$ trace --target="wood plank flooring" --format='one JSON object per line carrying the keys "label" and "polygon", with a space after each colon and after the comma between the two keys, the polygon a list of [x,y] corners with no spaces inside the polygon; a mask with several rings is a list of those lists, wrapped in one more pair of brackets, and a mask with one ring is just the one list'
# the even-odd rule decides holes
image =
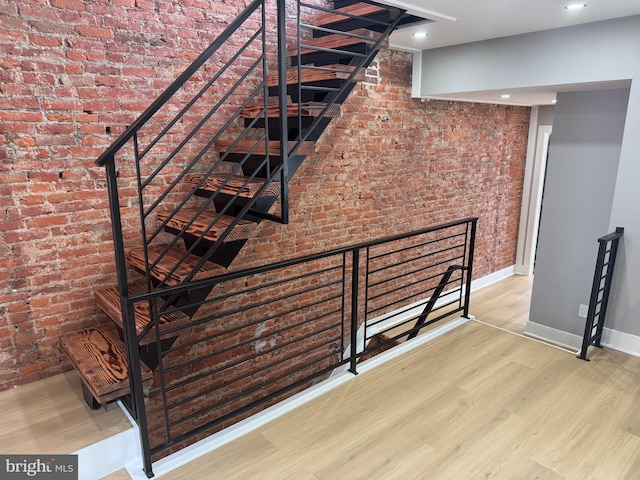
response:
{"label": "wood plank flooring", "polygon": [[[216,451],[162,477],[166,479],[283,480],[431,479],[436,480],[506,479],[510,480],[637,479],[640,468],[640,359],[608,349],[590,351],[591,362],[581,362],[569,353],[473,321],[420,348],[361,375],[344,385]],[[93,412],[84,404],[76,373],[69,373],[0,393],[0,453],[66,453],[128,428],[128,421],[115,406]],[[503,327],[526,324],[529,301],[524,277],[512,277],[473,294],[470,311],[481,321]],[[125,470],[106,477],[112,480],[129,478]]]}
{"label": "wood plank flooring", "polygon": [[5,454],[28,454],[69,453],[131,428],[131,424],[117,405],[109,405],[108,409],[90,410],[83,399],[80,380],[76,372],[73,371],[26,385],[0,392],[0,453]]}
{"label": "wood plank flooring", "polygon": [[514,275],[472,293],[470,304],[470,312],[479,320],[504,329],[520,334],[524,334],[529,315],[530,306],[533,283],[533,276],[526,276]]}
{"label": "wood plank flooring", "polygon": [[[591,362],[579,361],[570,353],[473,321],[412,352],[358,376],[346,384],[247,435],[161,478],[166,479],[301,479],[305,480],[484,479],[604,479],[637,479],[640,456],[640,359],[608,349],[592,351]],[[528,300],[519,308],[506,293],[504,282],[474,295],[471,312],[479,319],[506,325],[516,321],[514,310],[528,311]],[[526,291],[521,276],[510,280]]]}

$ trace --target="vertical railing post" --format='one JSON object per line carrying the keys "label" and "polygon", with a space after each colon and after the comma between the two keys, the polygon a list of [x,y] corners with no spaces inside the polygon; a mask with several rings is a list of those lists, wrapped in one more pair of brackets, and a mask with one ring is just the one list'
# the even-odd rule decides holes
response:
{"label": "vertical railing post", "polygon": [[467,276],[466,279],[465,296],[463,316],[466,318],[469,318],[469,308],[471,293],[471,287],[473,268],[474,259],[475,241],[476,233],[477,219],[473,219],[471,222],[471,230],[469,238],[469,243],[468,248],[469,248],[466,272]]}
{"label": "vertical railing post", "polygon": [[[604,325],[604,319],[606,318],[606,314],[615,265],[620,237],[617,237],[612,240],[610,253],[609,255],[607,272],[601,307],[599,317],[601,320],[598,324],[596,334],[596,339],[595,346],[602,349],[601,342]],[[622,235],[625,229],[621,227],[617,227],[615,233]]]}
{"label": "vertical railing post", "polygon": [[357,358],[358,338],[357,340],[358,322],[358,301],[359,279],[359,249],[353,249],[352,272],[352,281],[351,304],[351,321],[350,332],[351,336],[350,355],[350,366],[349,371],[355,375],[358,373],[356,368]]}
{"label": "vertical railing post", "polygon": [[598,292],[600,283],[602,279],[602,272],[604,261],[606,247],[606,243],[599,242],[599,247],[590,298],[582,345],[579,358],[583,360],[589,361],[587,357],[587,351],[593,337],[592,333],[595,321],[595,310],[597,303]]}
{"label": "vertical railing post", "polygon": [[281,216],[283,223],[287,224],[289,222],[288,199],[289,164],[288,159],[288,128],[287,105],[287,45],[286,0],[277,0],[277,32],[278,38],[277,42],[278,48],[278,76],[279,80],[278,95],[280,121],[279,125],[280,135],[280,158],[282,163],[281,172]]}
{"label": "vertical railing post", "polygon": [[127,268],[123,238],[122,226],[115,164],[115,160],[112,156],[105,165],[111,221],[119,294],[121,301],[124,340],[127,353],[127,358],[131,396],[131,409],[139,428],[144,471],[149,478],[153,476],[149,441],[146,418],[142,380],[133,305],[129,303]]}
{"label": "vertical railing post", "polygon": [[[593,345],[602,349],[601,342],[606,314],[613,276],[619,241],[624,232],[624,228],[618,226],[615,232],[604,236],[598,239],[599,246],[586,321],[582,345],[578,358],[589,362],[587,355],[588,346]],[[605,265],[608,271],[603,276],[603,272]],[[607,251],[610,257],[605,261]],[[611,244],[610,250],[606,250],[609,243]],[[592,333],[594,328],[596,328],[596,334]],[[600,310],[595,312],[599,304]],[[601,284],[604,279],[604,285]]]}

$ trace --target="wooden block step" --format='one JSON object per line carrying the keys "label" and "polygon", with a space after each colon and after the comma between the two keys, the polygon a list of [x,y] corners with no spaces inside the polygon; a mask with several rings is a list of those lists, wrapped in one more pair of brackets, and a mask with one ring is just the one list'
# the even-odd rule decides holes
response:
{"label": "wooden block step", "polygon": [[[317,117],[323,111],[327,104],[320,102],[305,102],[301,104],[293,103],[287,104],[287,117],[297,117],[299,112],[302,117]],[[245,108],[240,114],[240,118],[254,118],[263,115],[264,103],[261,101]],[[278,104],[268,104],[266,109],[268,118],[280,118],[280,110]],[[341,112],[339,104],[332,104],[325,114],[325,118],[339,118]]]}
{"label": "wooden block step", "polygon": [[[212,192],[220,191],[222,193],[233,195],[239,194],[240,197],[247,198],[254,198],[259,190],[265,184],[265,180],[260,178],[254,178],[250,180],[248,177],[237,175],[229,179],[228,174],[224,173],[218,174],[210,174],[199,188],[198,185],[205,175],[197,174],[189,174],[185,176],[185,181],[190,187]],[[271,182],[266,188],[261,196],[279,196],[281,186],[279,182]]]}
{"label": "wooden block step", "polygon": [[[300,83],[310,83],[323,81],[340,79],[345,80],[349,78],[355,67],[346,65],[334,64],[336,65],[324,65],[318,69],[311,69],[301,66],[300,73]],[[299,76],[299,69],[295,68],[288,71],[286,75],[286,81],[288,85],[297,84]],[[267,87],[274,87],[279,85],[279,78],[277,74],[272,74],[267,76]],[[352,80],[355,82],[364,80],[364,71],[359,71]]]}
{"label": "wooden block step", "polygon": [[[168,219],[167,226],[178,230],[183,230],[192,219],[197,216],[191,225],[187,228],[187,232],[198,237],[205,233],[204,238],[212,242],[217,241],[220,237],[229,227],[236,217],[225,215],[219,215],[214,209],[206,210],[198,215],[199,207],[183,207],[169,219],[173,210],[158,210],[158,220],[164,222]],[[252,232],[257,227],[257,223],[242,219],[235,225],[230,233],[226,236],[224,241],[228,242],[245,239],[249,238]],[[218,217],[214,225],[207,231],[210,224]]]}
{"label": "wooden block step", "polygon": [[[117,399],[130,393],[126,351],[124,343],[113,333],[105,329],[87,329],[62,336],[60,342],[61,347],[66,354],[81,378],[85,386],[93,396],[98,403],[103,404]],[[143,381],[144,385],[150,385],[154,379],[152,373],[145,365],[141,363]]]}
{"label": "wooden block step", "polygon": [[[232,139],[228,140],[224,139],[214,142],[214,148],[220,152],[228,152],[238,154],[247,154],[251,151],[253,155],[266,155],[266,141],[261,139],[257,145],[258,140],[243,140],[237,141]],[[296,155],[309,155],[314,153],[314,142],[304,142],[296,152]],[[280,150],[280,141],[269,140],[269,152],[271,156],[279,156]],[[295,146],[296,142],[289,142],[289,152]]]}
{"label": "wooden block step", "polygon": [[[367,29],[362,28],[347,32],[350,34],[357,35],[360,37],[366,37],[366,39],[340,34],[332,34],[322,37],[302,40],[302,46],[299,53],[302,55],[320,51],[316,47],[334,49],[366,43],[373,44],[379,40],[382,36],[381,34]],[[292,46],[287,49],[287,56],[295,56],[298,52],[297,46]],[[388,45],[388,39],[381,43],[383,47]]]}
{"label": "wooden block step", "polygon": [[364,3],[356,3],[345,7],[341,8],[331,12],[323,12],[315,15],[310,23],[315,26],[325,26],[345,21],[351,20],[353,18],[340,13],[345,13],[357,16],[364,17],[388,11],[389,10],[381,6]]}
{"label": "wooden block step", "polygon": [[[122,329],[124,328],[122,320],[122,314],[119,294],[117,286],[98,290],[95,293],[96,304]],[[159,320],[160,337],[164,339],[163,330],[181,326],[188,324],[190,320],[188,316],[181,312],[175,312],[170,314],[161,316]],[[150,322],[151,316],[148,301],[134,303],[134,314],[136,326],[136,331],[138,335],[143,331]],[[148,344],[157,341],[156,328],[152,328],[146,336],[141,340],[140,344]],[[147,292],[143,286],[132,284],[128,286],[129,295],[137,295]],[[166,303],[160,298],[155,299],[159,309]]]}
{"label": "wooden block step", "polygon": [[[169,273],[185,254],[185,250],[180,247],[174,246],[165,254],[151,272],[153,277],[169,286],[181,285],[191,273],[201,258],[190,253],[179,265],[167,279]],[[207,261],[196,273],[191,279],[195,281],[210,278],[221,275],[228,271],[225,267]],[[129,250],[127,255],[127,259],[131,266],[144,273],[145,269],[144,252],[143,248],[136,248]],[[149,265],[155,263],[167,246],[165,245],[153,245],[148,247]]]}

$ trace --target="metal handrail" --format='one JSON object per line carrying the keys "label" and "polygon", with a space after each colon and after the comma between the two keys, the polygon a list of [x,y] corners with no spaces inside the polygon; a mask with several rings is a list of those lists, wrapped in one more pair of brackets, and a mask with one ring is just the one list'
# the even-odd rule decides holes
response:
{"label": "metal handrail", "polygon": [[606,314],[612,283],[619,242],[624,233],[624,228],[618,226],[615,231],[598,239],[599,246],[591,293],[582,345],[578,358],[588,361],[587,354],[588,347],[592,345],[602,349],[601,343]]}
{"label": "metal handrail", "polygon": [[116,154],[151,118],[198,70],[229,38],[250,16],[258,7],[264,3],[264,0],[254,0],[224,31],[220,36],[216,38],[202,54],[181,74],[176,79],[111,145],[100,155],[96,161],[97,165],[104,166],[109,163],[113,163]]}
{"label": "metal handrail", "polygon": [[[196,283],[200,285],[224,284],[224,288],[200,303],[214,307],[211,312],[186,325],[163,328],[162,335],[173,337],[199,331],[178,344],[158,347],[159,383],[154,388],[156,401],[161,402],[166,438],[160,439],[156,432],[153,442],[148,427],[140,430],[152,455],[203,433],[243,414],[339,367],[347,367],[355,375],[359,359],[377,348],[360,347],[357,331],[363,327],[366,340],[372,337],[366,328],[374,328],[377,332],[394,330],[391,340],[412,339],[427,325],[455,315],[468,316],[477,217],[465,219],[240,271]],[[398,292],[397,284],[387,287],[371,277],[388,274],[376,264],[383,261],[385,266],[407,266],[407,255],[411,255],[415,264],[439,265],[440,275],[425,275],[420,269],[412,269],[425,286],[421,286],[413,278],[397,277],[407,290],[408,295]],[[386,328],[381,324],[379,311],[391,308],[403,316],[406,310],[395,308],[398,297],[406,306],[415,295],[422,299],[423,311]],[[145,292],[125,300],[131,311],[137,302],[147,302],[160,296],[160,292]],[[379,301],[369,292],[380,288],[387,289],[383,306],[371,303]],[[442,247],[454,241],[465,252],[461,255]],[[408,252],[417,245],[428,245],[429,252],[416,251]],[[168,289],[173,294],[178,294],[188,287],[181,285]],[[445,292],[445,287],[459,281],[461,286]],[[450,279],[454,271],[460,271],[460,278]],[[404,331],[397,333],[398,326],[407,325]],[[237,387],[244,381],[248,382],[246,389]],[[155,323],[156,333],[160,338],[159,324]],[[273,324],[267,331],[262,327],[267,323]],[[265,348],[257,348],[258,342],[264,342]],[[266,394],[255,396],[264,387]],[[427,315],[437,312],[437,316],[427,319]],[[444,279],[437,281],[444,271]]]}

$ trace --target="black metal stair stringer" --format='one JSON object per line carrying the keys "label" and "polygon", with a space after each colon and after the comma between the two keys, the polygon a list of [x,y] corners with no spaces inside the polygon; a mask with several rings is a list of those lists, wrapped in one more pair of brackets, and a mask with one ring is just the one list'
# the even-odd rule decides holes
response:
{"label": "black metal stair stringer", "polygon": [[408,340],[416,337],[419,333],[420,329],[427,325],[427,319],[434,308],[436,303],[440,298],[444,290],[449,283],[452,275],[457,270],[465,271],[467,268],[460,265],[453,265],[448,267],[427,303],[423,311],[416,322],[416,323],[411,332],[407,338]]}

